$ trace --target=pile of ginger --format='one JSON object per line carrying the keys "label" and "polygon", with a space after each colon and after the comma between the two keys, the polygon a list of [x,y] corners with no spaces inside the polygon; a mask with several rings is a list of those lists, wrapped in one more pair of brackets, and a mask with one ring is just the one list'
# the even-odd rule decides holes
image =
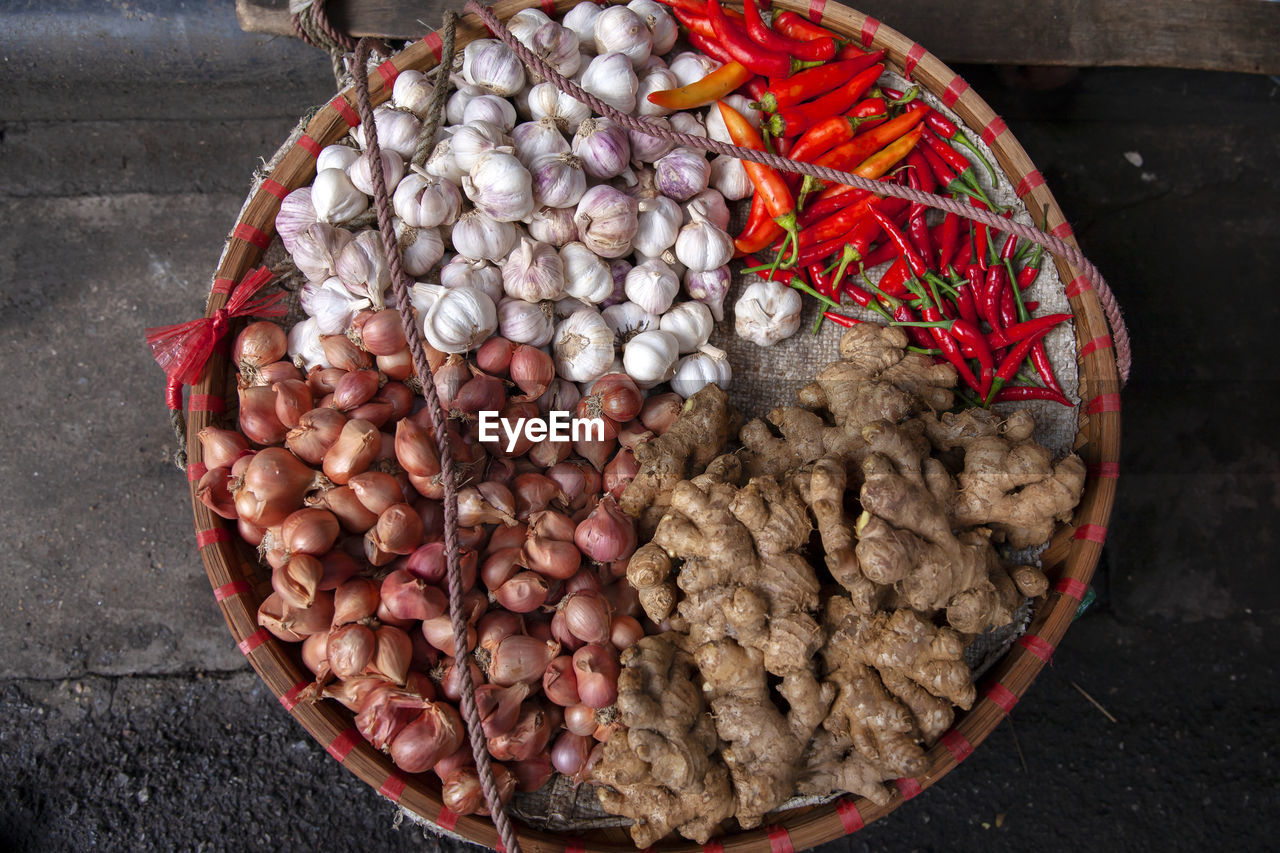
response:
{"label": "pile of ginger", "polygon": [[1022,549],[1048,541],[1056,521],[1068,519],[1083,490],[1085,467],[1074,454],[1060,460],[1031,439],[1034,422],[1025,411],[1002,417],[984,409],[953,413],[954,368],[907,351],[904,333],[866,323],[849,329],[840,343],[840,356],[799,392],[800,406],[783,406],[740,429],[741,449],[724,454],[738,421],[723,391],[712,384],[689,399],[673,428],[635,449],[640,471],[621,499],[649,539],[632,557],[626,573],[650,618],[667,629],[624,652],[617,707],[624,727],[608,743],[593,776],[604,809],[631,818],[634,843],[645,849],[674,831],[703,844],[731,818],[748,830],[793,796],[852,792],[882,804],[890,797],[884,782],[924,771],[926,751],[976,697],[964,650],[977,634],[1009,623],[1023,600],[1046,592],[1047,579],[1032,565],[1007,565],[994,546]]}

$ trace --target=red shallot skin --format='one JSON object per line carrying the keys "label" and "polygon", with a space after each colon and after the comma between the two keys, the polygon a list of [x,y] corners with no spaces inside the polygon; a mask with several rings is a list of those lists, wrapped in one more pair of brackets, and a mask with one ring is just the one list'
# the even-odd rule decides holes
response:
{"label": "red shallot skin", "polygon": [[546,785],[554,774],[554,768],[551,763],[549,752],[544,752],[527,760],[511,763],[511,769],[516,779],[516,790],[523,792],[535,791]]}
{"label": "red shallot skin", "polygon": [[428,771],[442,758],[456,751],[463,741],[464,728],[458,712],[449,704],[442,702],[434,702],[416,718],[406,725],[391,742],[389,751],[393,761],[401,770],[411,773],[418,773]]}

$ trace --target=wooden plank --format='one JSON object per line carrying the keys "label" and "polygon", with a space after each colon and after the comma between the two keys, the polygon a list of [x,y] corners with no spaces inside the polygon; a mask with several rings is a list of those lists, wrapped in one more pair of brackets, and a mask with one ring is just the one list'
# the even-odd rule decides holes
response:
{"label": "wooden plank", "polygon": [[[1147,66],[1280,74],[1280,3],[1269,0],[1152,0],[1143,4],[1125,0],[1028,0],[1015,4],[1002,0],[859,0],[851,5],[904,32],[947,62],[1024,65],[1105,66]],[[444,8],[462,9],[461,0],[330,0],[327,7],[335,26],[354,34],[416,39],[436,25]],[[240,26],[246,31],[292,34],[287,0],[236,0]]]}

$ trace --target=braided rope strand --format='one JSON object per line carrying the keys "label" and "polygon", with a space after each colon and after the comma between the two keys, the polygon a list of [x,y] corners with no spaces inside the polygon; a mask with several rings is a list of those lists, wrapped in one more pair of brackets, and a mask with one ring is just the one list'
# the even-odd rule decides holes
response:
{"label": "braided rope strand", "polygon": [[409,306],[409,279],[402,267],[399,248],[391,223],[391,208],[385,181],[368,85],[367,59],[373,42],[362,38],[356,47],[353,71],[358,108],[365,131],[367,152],[370,159],[379,232],[390,271],[393,290],[400,310],[402,324],[417,374],[421,380],[439,454],[443,489],[444,529],[450,615],[454,633],[455,659],[462,687],[460,703],[485,800],[506,853],[519,853],[519,843],[498,791],[475,700],[467,639],[467,624],[463,617],[461,574],[459,556],[457,497],[451,446],[448,439],[447,420],[436,393],[431,370],[425,356],[421,335]]}
{"label": "braided rope strand", "polygon": [[879,195],[899,198],[955,214],[1040,245],[1080,269],[1096,291],[1113,333],[1118,369],[1123,381],[1128,381],[1131,364],[1131,351],[1129,337],[1119,305],[1100,271],[1077,249],[1057,237],[1025,224],[1006,219],[990,211],[974,208],[961,201],[903,186],[878,181],[819,165],[797,161],[767,152],[743,148],[708,138],[678,132],[618,110],[561,75],[518,41],[490,9],[473,0],[468,0],[466,10],[480,18],[492,33],[511,49],[525,65],[561,90],[628,130],[670,140],[680,145],[759,163],[777,169],[814,177],[832,184],[849,185]]}
{"label": "braided rope strand", "polygon": [[411,160],[411,164],[417,166],[424,165],[434,148],[436,136],[441,124],[449,85],[449,76],[454,57],[457,15],[453,10],[446,10],[444,14],[442,40],[441,57],[434,76],[431,100],[429,104],[427,118],[420,132],[417,146]]}

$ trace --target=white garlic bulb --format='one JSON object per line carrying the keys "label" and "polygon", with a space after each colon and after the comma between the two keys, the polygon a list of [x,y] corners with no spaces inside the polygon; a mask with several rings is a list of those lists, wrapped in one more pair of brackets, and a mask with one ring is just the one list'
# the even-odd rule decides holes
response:
{"label": "white garlic bulb", "polygon": [[723,389],[728,391],[732,378],[731,366],[725,351],[705,344],[699,351],[680,359],[670,383],[673,391],[686,399],[707,385],[714,383]]}
{"label": "white garlic bulb", "polygon": [[452,137],[440,140],[435,146],[424,167],[426,172],[451,182],[457,186],[461,186],[461,181],[466,172],[459,167],[452,151]]}
{"label": "white garlic bulb", "polygon": [[391,287],[390,274],[382,244],[380,234],[375,228],[357,233],[352,242],[345,247],[337,260],[335,272],[350,293],[358,297],[367,297],[376,310],[385,307],[383,294]]}
{"label": "white garlic bulb", "polygon": [[338,277],[331,277],[323,282],[309,281],[299,289],[299,305],[309,317],[314,318],[316,327],[320,334],[331,335],[344,334],[350,326],[356,312],[371,305],[369,300],[353,297]]}
{"label": "white garlic bulb", "polygon": [[533,303],[518,299],[508,298],[498,303],[498,330],[500,335],[510,341],[537,347],[543,347],[551,341],[555,326],[554,302],[548,301]]}
{"label": "white garlic bulb", "polygon": [[[632,163],[650,164],[664,156],[672,150],[674,143],[668,139],[661,136],[652,135],[639,131],[632,130],[627,132],[631,148]],[[647,122],[656,126],[669,129],[671,124],[666,117],[646,116]],[[647,170],[651,173],[648,180],[652,181],[652,170]],[[641,177],[639,182],[643,185],[645,178]]]}
{"label": "white garlic bulb", "polygon": [[595,253],[606,258],[619,258],[630,253],[637,226],[638,207],[635,199],[616,189],[605,185],[598,185],[587,190],[577,206],[574,219],[578,229],[579,240]]}
{"label": "white garlic bulb", "polygon": [[[732,139],[723,118],[721,111],[717,105],[713,104],[708,110],[705,119],[708,138],[727,143],[732,145]],[[744,117],[754,127],[759,130],[761,119],[761,112],[750,107],[751,100],[741,95],[731,94],[721,99]]]}
{"label": "white garlic bulb", "polygon": [[706,305],[717,322],[723,321],[723,303],[732,282],[732,275],[727,265],[701,272],[687,271],[684,276],[685,292],[693,299]]}
{"label": "white garlic bulb", "polygon": [[730,213],[724,197],[717,189],[708,188],[687,201],[682,205],[683,215],[683,223],[688,224],[694,221],[694,211],[718,228],[727,231],[729,226],[730,218]]}
{"label": "white garlic bulb", "polygon": [[605,374],[613,363],[614,357],[613,333],[599,313],[589,307],[574,312],[557,325],[553,338],[553,358],[557,375],[561,378],[573,382],[584,382],[593,380]]}
{"label": "white garlic bulb", "polygon": [[484,151],[476,160],[469,173],[463,177],[463,190],[475,207],[497,221],[515,222],[529,216],[534,208],[531,174],[515,156],[512,148]]}
{"label": "white garlic bulb", "polygon": [[564,292],[564,272],[560,257],[554,248],[545,243],[536,242],[527,238],[521,238],[518,247],[502,264],[502,275],[504,290],[508,296],[530,302],[558,299]]}
{"label": "white garlic bulb", "polygon": [[451,234],[451,240],[454,248],[460,255],[473,260],[485,259],[496,262],[504,261],[515,246],[519,238],[519,228],[511,222],[495,220],[479,210],[472,210],[463,214],[454,225]]}
{"label": "white garlic bulb", "polygon": [[724,199],[735,201],[746,198],[753,193],[753,186],[746,172],[743,162],[738,158],[720,154],[711,160],[710,185],[721,193]]}
{"label": "white garlic bulb", "polygon": [[[411,112],[383,105],[374,109],[374,117],[380,151],[392,151],[398,154],[405,160],[411,159],[415,151],[422,124],[420,119]],[[362,149],[367,147],[363,124],[352,130]]]}
{"label": "white garlic bulb", "polygon": [[532,87],[529,92],[528,102],[530,114],[533,120],[550,119],[562,133],[574,134],[582,122],[591,117],[591,111],[587,105],[556,88],[554,84],[543,82]]}
{"label": "white garlic bulb", "polygon": [[527,47],[533,34],[542,26],[551,21],[547,14],[539,9],[527,8],[521,10],[507,20],[506,25],[514,37]]}
{"label": "white garlic bulb", "polygon": [[354,240],[354,235],[345,229],[336,227],[323,222],[317,222],[299,232],[294,239],[294,246],[291,252],[295,265],[311,281],[322,281],[335,275],[337,261],[343,250]]}
{"label": "white garlic bulb", "polygon": [[416,278],[424,276],[442,259],[444,250],[442,238],[437,227],[413,227],[397,217],[394,227],[400,251],[403,270],[408,276]]}
{"label": "white garlic bulb", "polygon": [[710,175],[710,165],[701,151],[683,147],[677,147],[654,163],[655,185],[661,193],[677,201],[686,201],[707,188]]}
{"label": "white garlic bulb", "polygon": [[470,172],[482,153],[501,148],[511,149],[511,140],[498,125],[483,120],[479,120],[458,128],[450,138],[450,145],[453,156],[459,168],[465,172]]}
{"label": "white garlic bulb", "polygon": [[311,188],[307,186],[292,191],[283,199],[275,219],[275,228],[286,250],[292,253],[295,240],[300,233],[317,221],[317,216],[311,201]]}
{"label": "white garlic bulb", "polygon": [[[639,81],[629,58],[621,53],[602,53],[590,62],[582,78],[581,87],[611,106],[625,113],[632,113],[635,109]],[[624,7],[612,7],[627,12]]]}
{"label": "white garlic bulb", "polygon": [[656,257],[674,244],[682,222],[683,212],[678,204],[669,198],[660,195],[641,199],[638,203],[638,224],[633,243],[635,250],[649,257]]}
{"label": "white garlic bulb", "polygon": [[479,96],[489,93],[481,87],[462,82],[449,97],[446,102],[446,122],[451,126],[458,126],[463,125],[465,118],[465,109],[471,100]]}
{"label": "white garlic bulb", "polygon": [[648,330],[635,335],[626,345],[623,354],[623,363],[625,371],[641,389],[648,389],[668,380],[673,376],[678,358],[678,344],[674,336],[661,330]]}
{"label": "white garlic bulb", "polygon": [[344,171],[337,169],[326,169],[317,173],[311,188],[311,199],[318,221],[332,224],[346,222],[358,216],[368,208],[369,200],[365,194],[355,187]]}
{"label": "white garlic bulb", "polygon": [[686,86],[699,81],[721,66],[720,62],[699,52],[691,52],[687,51],[676,55],[668,64],[668,68],[674,73],[680,86]]}
{"label": "white garlic bulb", "polygon": [[703,137],[707,136],[706,128],[701,119],[695,113],[684,111],[678,111],[669,117],[670,127],[680,133]]}
{"label": "white garlic bulb", "polygon": [[626,6],[636,13],[645,23],[651,34],[653,55],[664,55],[672,49],[678,37],[678,26],[676,21],[665,8],[652,0],[632,0]]}
{"label": "white garlic bulb", "polygon": [[477,260],[470,259],[462,255],[457,255],[441,268],[439,278],[442,285],[447,288],[466,286],[472,287],[486,294],[497,304],[504,296],[501,269],[489,261],[481,259]]}
{"label": "white garlic bulb", "polygon": [[571,151],[570,144],[564,137],[553,120],[548,117],[539,120],[527,122],[517,125],[511,133],[512,143],[518,159],[528,167],[539,155],[567,153]]}
{"label": "white garlic bulb", "polygon": [[681,228],[675,244],[675,254],[688,268],[697,272],[702,272],[727,264],[734,254],[734,240],[723,230],[708,220],[702,208],[696,205],[689,210],[691,222]]}
{"label": "white garlic bulb", "polygon": [[574,221],[575,208],[539,207],[527,219],[527,230],[533,239],[558,247],[563,246],[578,239],[577,225]]}
{"label": "white garlic bulb", "polygon": [[627,299],[636,304],[649,313],[659,315],[667,311],[679,290],[680,283],[677,275],[667,264],[657,259],[649,259],[635,266],[627,273],[624,288]]}
{"label": "white garlic bulb", "polygon": [[580,299],[570,296],[566,296],[554,301],[554,314],[557,320],[562,320],[581,310],[599,311],[596,307],[589,304]]}
{"label": "white garlic bulb", "polygon": [[535,205],[566,208],[575,206],[587,189],[587,181],[582,162],[572,153],[541,154],[528,165],[532,180],[532,188]]}
{"label": "white garlic bulb", "polygon": [[661,262],[671,269],[678,279],[682,279],[686,272],[686,267],[676,256],[673,248],[669,248],[664,250],[656,256],[648,256],[638,252],[634,255],[636,265],[651,260],[656,260]]}
{"label": "white garlic bulb", "polygon": [[515,108],[508,99],[489,94],[485,94],[471,99],[467,104],[463,112],[464,127],[468,126],[475,122],[483,121],[496,127],[503,132],[509,132],[515,125],[517,116]]}
{"label": "white garlic bulb", "polygon": [[434,175],[424,174],[414,171],[401,180],[393,195],[392,202],[395,213],[408,224],[417,227],[431,227],[452,224],[458,217],[461,205],[461,195],[456,185],[449,181]]}
{"label": "white garlic bulb", "polygon": [[434,88],[426,74],[412,69],[407,69],[400,72],[394,80],[392,92],[392,102],[395,106],[413,113],[420,119],[425,120],[429,110]]}
{"label": "white garlic bulb", "polygon": [[637,93],[637,111],[640,116],[663,116],[668,115],[674,111],[651,102],[648,97],[651,93],[678,88],[679,84],[674,73],[667,68],[654,68],[640,77]]}
{"label": "white garlic bulb", "polygon": [[526,43],[531,52],[544,61],[554,70],[563,76],[570,77],[579,69],[582,57],[578,49],[579,45],[577,34],[555,22],[548,22],[535,31]]}
{"label": "white garlic bulb", "polygon": [[520,60],[505,44],[495,39],[478,39],[467,44],[464,50],[462,73],[467,82],[500,96],[510,96],[519,91],[525,83],[524,67]]}
{"label": "white garlic bulb", "polygon": [[320,341],[321,332],[319,331],[316,318],[311,317],[296,324],[290,329],[287,339],[287,352],[291,361],[302,370],[307,371],[317,367],[324,368],[331,366],[326,357]]}
{"label": "white garlic bulb", "polygon": [[735,329],[738,335],[764,348],[793,335],[799,328],[801,322],[802,302],[799,292],[776,282],[757,280],[747,286],[735,304]]}
{"label": "white garlic bulb", "polygon": [[595,21],[595,46],[597,54],[602,55],[614,52],[624,55],[633,67],[637,67],[644,63],[652,53],[653,37],[641,16],[623,6],[613,6],[602,11]]}
{"label": "white garlic bulb", "polygon": [[324,147],[317,156],[316,168],[317,172],[325,169],[334,168],[346,171],[348,167],[360,157],[361,153],[359,149],[344,144],[333,144]]}
{"label": "white garlic bulb", "polygon": [[490,337],[497,328],[497,308],[489,297],[474,288],[467,287],[445,288],[439,285],[418,285],[414,288],[434,289],[435,300],[423,320],[423,333],[429,343],[439,351],[449,353],[464,353],[478,346]]}
{"label": "white garlic bulb", "polygon": [[660,325],[660,316],[649,312],[634,302],[626,301],[603,309],[601,313],[609,327],[614,331],[616,346],[623,347],[636,335],[645,331],[658,329]]}
{"label": "white garlic bulb", "polygon": [[566,244],[559,250],[563,269],[565,293],[589,304],[597,304],[605,300],[612,294],[614,287],[613,278],[608,265],[598,256],[582,243],[574,241]]}
{"label": "white garlic bulb", "polygon": [[[348,176],[355,187],[367,196],[374,195],[372,171],[372,162],[367,151],[361,154],[347,169]],[[382,150],[381,157],[385,190],[390,194],[397,188],[405,173],[405,160],[393,151]]]}
{"label": "white garlic bulb", "polygon": [[680,354],[695,352],[708,342],[715,322],[708,306],[697,300],[676,304],[661,316],[660,326],[661,330],[668,332],[677,339]]}
{"label": "white garlic bulb", "polygon": [[572,141],[572,151],[580,159],[582,167],[586,174],[598,179],[606,179],[620,175],[627,167],[631,156],[630,145],[627,131],[610,120],[602,118],[588,118],[581,123]]}
{"label": "white garlic bulb", "polygon": [[578,36],[580,50],[588,54],[595,54],[595,23],[604,8],[592,3],[578,3],[564,15],[561,21],[562,26],[574,32]]}

